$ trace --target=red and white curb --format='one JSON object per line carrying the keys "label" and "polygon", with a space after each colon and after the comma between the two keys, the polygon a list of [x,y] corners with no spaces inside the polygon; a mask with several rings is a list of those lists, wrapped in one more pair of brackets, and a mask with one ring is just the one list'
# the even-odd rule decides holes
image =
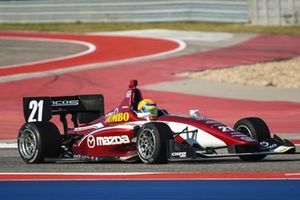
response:
{"label": "red and white curb", "polygon": [[[6,66],[1,66],[2,70],[12,69],[8,74],[0,74],[0,83],[33,78],[50,76],[56,74],[64,74],[64,73],[104,67],[146,60],[150,59],[154,59],[179,52],[186,48],[186,44],[183,40],[168,38],[161,38],[150,36],[141,37],[125,36],[128,38],[135,38],[140,40],[145,39],[159,40],[176,44],[176,47],[169,48],[165,50],[156,50],[155,52],[142,54],[137,54],[133,56],[124,56],[118,59],[114,59],[102,60],[103,56],[98,55],[103,52],[103,45],[98,42],[97,34],[82,35],[70,34],[43,34],[37,35],[38,33],[34,32],[30,33],[12,32],[0,32],[0,38],[3,39],[26,40],[43,41],[54,42],[71,43],[86,46],[87,50],[71,55],[50,59],[33,62],[19,64]],[[43,69],[37,70],[29,70],[25,68],[34,65],[42,65],[47,64]],[[21,68],[25,69],[21,73],[14,71],[17,68]],[[102,37],[110,37],[114,34],[101,34]],[[94,57],[92,62],[90,57],[87,62],[84,57],[85,56]],[[80,63],[74,64],[74,59],[81,59]],[[114,54],[114,52],[109,52],[108,54]],[[61,63],[56,63],[59,61],[65,61]],[[92,41],[88,42],[91,38],[92,37]],[[54,66],[61,66],[59,67],[53,67]],[[109,49],[105,51],[110,51]]]}

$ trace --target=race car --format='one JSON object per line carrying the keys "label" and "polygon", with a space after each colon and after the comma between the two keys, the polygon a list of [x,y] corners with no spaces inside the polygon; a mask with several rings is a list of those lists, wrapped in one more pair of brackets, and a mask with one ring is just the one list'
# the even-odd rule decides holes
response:
{"label": "race car", "polygon": [[23,103],[24,115],[26,123],[20,128],[18,136],[18,150],[22,159],[27,163],[54,162],[64,160],[87,161],[105,161],[142,162],[150,164],[163,163],[170,161],[183,161],[200,160],[204,158],[212,158],[237,156],[246,161],[258,161],[272,154],[292,154],[297,152],[295,146],[292,142],[274,135],[272,138],[268,127],[262,119],[255,117],[243,118],[236,122],[233,128],[215,120],[199,115],[195,109],[189,116],[181,116],[169,114],[165,109],[157,108],[157,119],[151,120],[147,117],[149,113],[140,112],[137,108],[138,104],[143,98],[141,91],[137,87],[137,80],[131,80],[124,99],[120,104],[108,113],[104,113],[104,98],[102,94],[50,97],[23,97]]}

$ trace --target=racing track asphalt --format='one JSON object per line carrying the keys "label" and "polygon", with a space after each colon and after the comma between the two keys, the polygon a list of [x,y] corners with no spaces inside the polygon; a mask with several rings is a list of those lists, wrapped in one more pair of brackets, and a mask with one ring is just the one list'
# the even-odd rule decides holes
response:
{"label": "racing track asphalt", "polygon": [[[37,164],[29,165],[24,163],[20,157],[16,149],[1,149],[0,154],[0,172],[60,172],[85,172],[89,173],[94,172],[100,173],[107,172],[177,172],[192,172],[207,173],[209,172],[214,173],[218,172],[224,175],[235,172],[254,173],[261,173],[261,174],[273,172],[294,173],[300,173],[300,155],[271,155],[259,162],[247,162],[243,161],[238,158],[230,158],[204,159],[198,162],[171,162],[167,164],[153,165],[148,165],[141,163],[93,163],[67,162],[60,162],[53,164],[49,163],[45,164]],[[297,147],[297,152],[300,151],[299,147]]]}
{"label": "racing track asphalt", "polygon": [[0,38],[0,46],[6,48],[0,48],[1,61],[0,62],[0,68],[4,66],[20,65],[20,64],[24,65],[26,63],[30,63],[39,61],[44,60],[54,59],[58,57],[65,57],[71,55],[80,53],[87,50],[87,47],[83,45],[71,43],[68,43],[60,41],[55,41],[31,40],[23,38]]}

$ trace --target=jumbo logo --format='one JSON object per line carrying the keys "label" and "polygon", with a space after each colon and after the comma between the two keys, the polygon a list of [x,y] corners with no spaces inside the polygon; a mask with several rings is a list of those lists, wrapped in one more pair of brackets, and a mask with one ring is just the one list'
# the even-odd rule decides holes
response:
{"label": "jumbo logo", "polygon": [[123,113],[117,113],[110,116],[105,120],[105,123],[120,122],[125,122],[129,120],[129,113],[127,112]]}

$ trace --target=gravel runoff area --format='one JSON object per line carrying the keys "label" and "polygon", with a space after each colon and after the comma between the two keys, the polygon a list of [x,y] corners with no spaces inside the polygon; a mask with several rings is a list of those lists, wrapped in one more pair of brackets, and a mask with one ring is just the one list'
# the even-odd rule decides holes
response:
{"label": "gravel runoff area", "polygon": [[211,69],[203,71],[195,72],[187,72],[179,74],[180,77],[197,78],[207,80],[212,80],[227,83],[234,83],[246,85],[255,85],[272,87],[287,88],[300,88],[300,56],[289,60],[269,62],[263,63],[259,63],[251,65],[242,65],[229,68],[219,69]]}

